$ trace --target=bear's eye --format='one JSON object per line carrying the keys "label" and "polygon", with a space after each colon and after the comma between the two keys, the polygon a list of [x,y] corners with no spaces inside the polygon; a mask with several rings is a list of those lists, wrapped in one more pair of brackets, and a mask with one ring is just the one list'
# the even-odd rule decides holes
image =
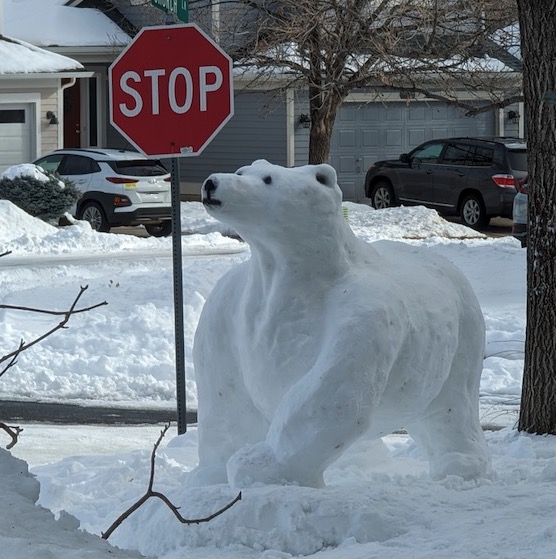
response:
{"label": "bear's eye", "polygon": [[264,176],[263,182],[268,185],[272,183],[272,177],[270,176],[266,176],[265,178]]}
{"label": "bear's eye", "polygon": [[239,170],[234,174],[238,175],[242,175],[243,173],[243,171]]}
{"label": "bear's eye", "polygon": [[321,173],[317,173],[316,176],[316,180],[320,183],[324,185],[328,185],[327,177],[323,174]]}

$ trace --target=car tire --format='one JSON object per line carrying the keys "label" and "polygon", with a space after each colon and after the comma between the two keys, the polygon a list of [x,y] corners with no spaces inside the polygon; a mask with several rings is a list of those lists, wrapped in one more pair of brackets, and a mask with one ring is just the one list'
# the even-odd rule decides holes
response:
{"label": "car tire", "polygon": [[371,202],[372,206],[376,209],[382,209],[396,206],[395,205],[395,201],[394,192],[392,187],[389,182],[383,181],[379,181],[373,188],[371,192]]}
{"label": "car tire", "polygon": [[159,224],[153,224],[145,225],[145,229],[151,236],[156,237],[162,237],[169,236],[172,232],[172,221],[165,221]]}
{"label": "car tire", "polygon": [[490,224],[490,217],[486,215],[486,212],[482,198],[479,195],[473,194],[465,197],[461,203],[460,212],[460,218],[463,224],[471,228],[478,230],[483,230]]}
{"label": "car tire", "polygon": [[92,229],[98,232],[109,232],[110,227],[103,209],[97,202],[87,202],[81,207],[79,215],[80,219],[87,221],[91,225]]}

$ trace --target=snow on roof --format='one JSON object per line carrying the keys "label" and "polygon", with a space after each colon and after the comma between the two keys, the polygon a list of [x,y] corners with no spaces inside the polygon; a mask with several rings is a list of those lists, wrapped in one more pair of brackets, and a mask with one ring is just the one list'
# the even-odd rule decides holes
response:
{"label": "snow on roof", "polygon": [[130,42],[131,38],[104,14],[96,9],[65,6],[66,0],[4,0],[4,32],[11,36],[15,36],[35,45],[44,47],[53,46],[110,46],[126,44]]}
{"label": "snow on roof", "polygon": [[37,47],[23,41],[0,35],[0,74],[17,74],[40,73],[60,72],[76,70],[84,70],[84,67],[78,62],[72,59]]}
{"label": "snow on roof", "polygon": [[495,32],[491,38],[496,44],[506,49],[508,53],[520,60],[522,59],[521,55],[520,36],[520,28],[518,22],[508,26]]}

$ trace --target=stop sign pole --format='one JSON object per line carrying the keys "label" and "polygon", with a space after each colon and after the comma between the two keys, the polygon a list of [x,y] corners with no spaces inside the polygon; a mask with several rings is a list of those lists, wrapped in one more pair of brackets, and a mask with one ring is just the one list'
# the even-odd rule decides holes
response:
{"label": "stop sign pole", "polygon": [[110,122],[133,145],[145,155],[171,159],[172,236],[177,413],[179,435],[187,431],[187,423],[183,299],[183,277],[181,231],[181,210],[179,157],[199,155],[233,115],[233,90],[232,61],[225,52],[194,24],[149,27],[143,28],[109,68]]}

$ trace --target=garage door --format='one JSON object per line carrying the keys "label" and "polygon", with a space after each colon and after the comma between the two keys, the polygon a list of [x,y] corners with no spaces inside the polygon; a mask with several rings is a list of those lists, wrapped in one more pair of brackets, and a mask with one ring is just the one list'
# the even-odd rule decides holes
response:
{"label": "garage door", "polygon": [[31,121],[30,114],[30,106],[25,104],[17,105],[0,104],[0,172],[12,165],[31,161],[32,153]]}
{"label": "garage door", "polygon": [[490,112],[481,114],[475,117],[468,117],[458,108],[435,102],[396,102],[392,103],[344,104],[337,117],[332,138],[330,162],[337,170],[339,183],[344,193],[344,200],[361,201],[364,197],[364,180],[367,168],[375,161],[386,159],[397,159],[401,153],[407,152],[423,142],[431,139],[460,136],[490,135],[494,133],[494,114]]}

